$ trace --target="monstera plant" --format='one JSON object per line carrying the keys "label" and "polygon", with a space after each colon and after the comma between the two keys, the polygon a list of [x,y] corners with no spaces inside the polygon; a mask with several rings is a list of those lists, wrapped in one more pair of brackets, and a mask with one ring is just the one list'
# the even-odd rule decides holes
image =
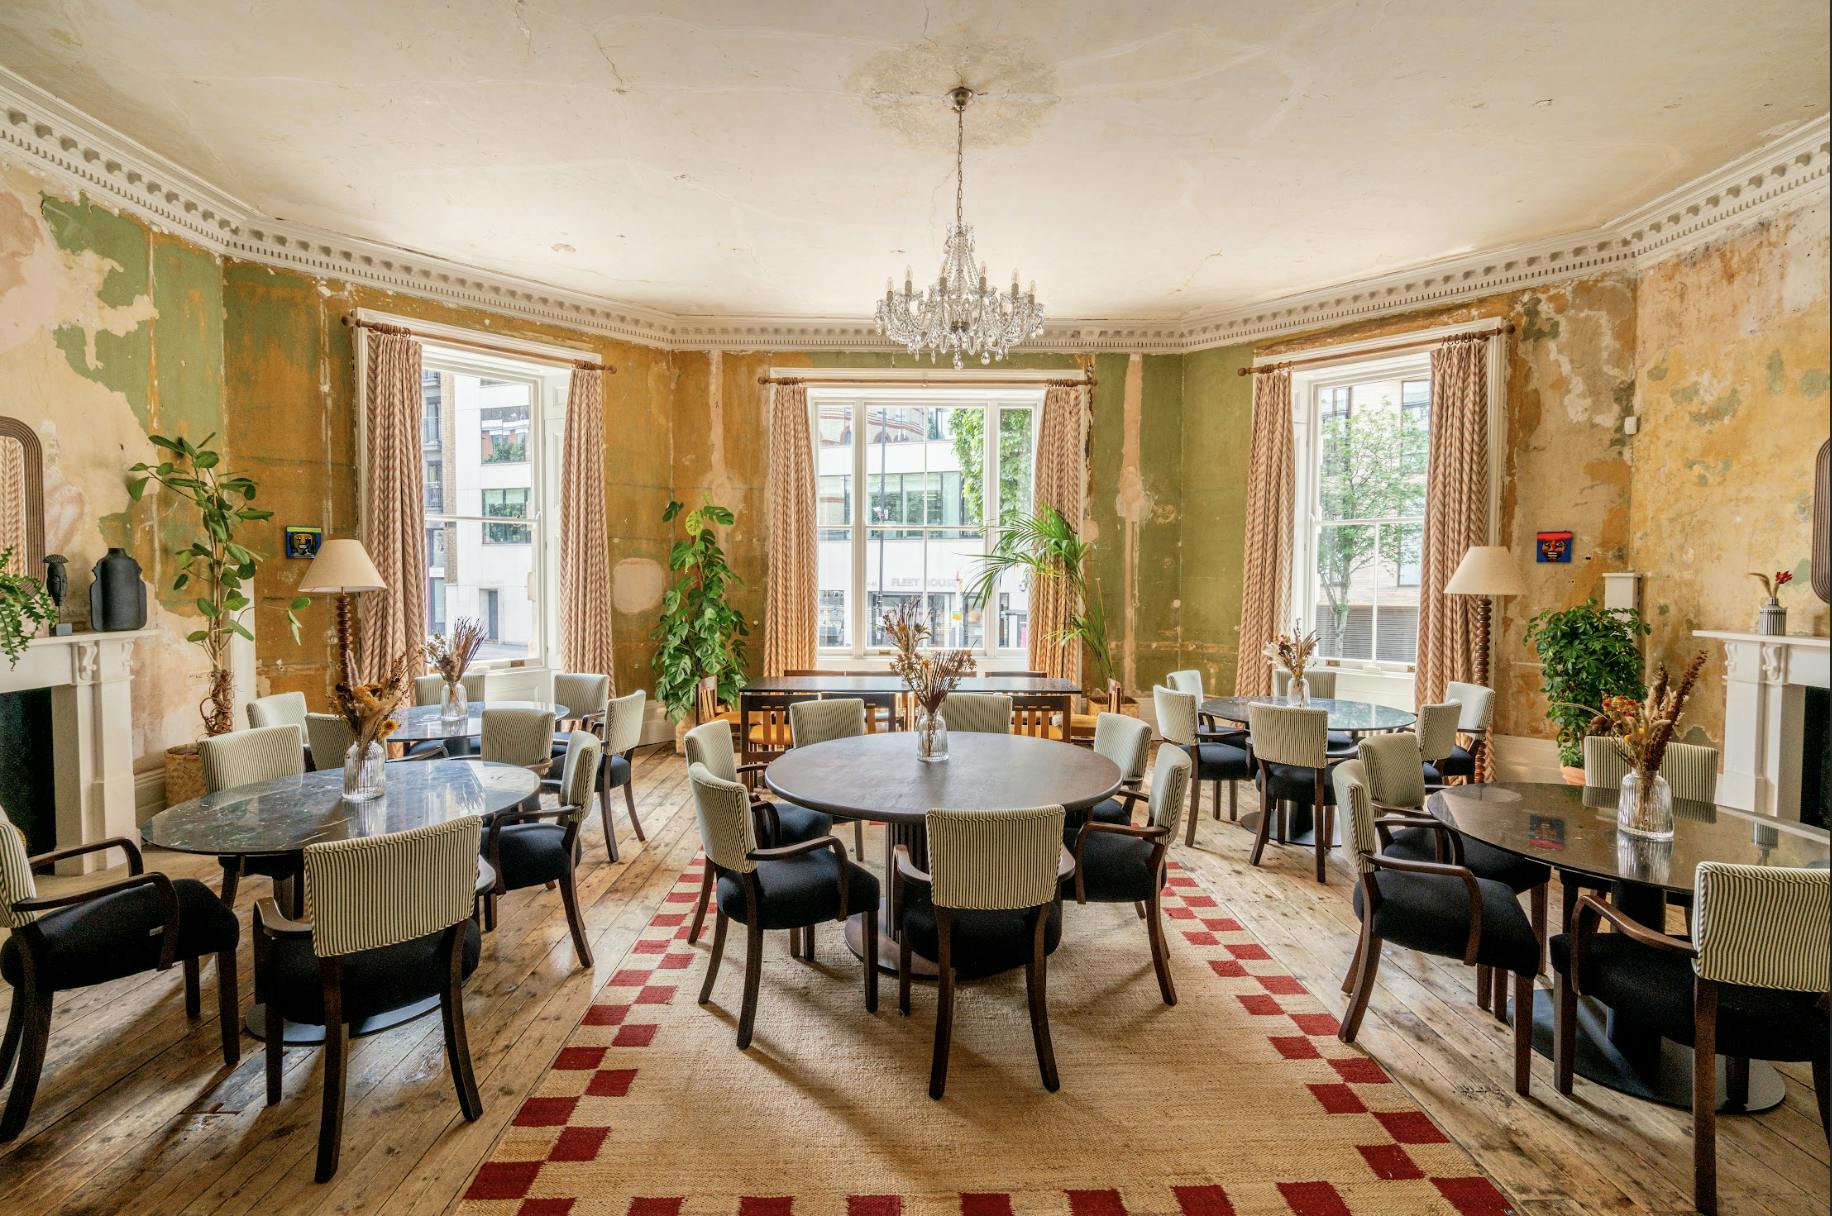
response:
{"label": "monstera plant", "polygon": [[746,625],[741,613],[728,602],[726,590],[743,582],[731,569],[714,528],[734,525],[735,513],[707,498],[699,508],[688,511],[680,501],[670,501],[661,517],[666,524],[681,518],[685,536],[673,542],[668,562],[677,579],[663,596],[661,618],[651,638],[659,644],[651,662],[657,674],[656,696],[677,723],[693,711],[697,684],[708,675],[715,679],[720,702],[735,701],[744,679]]}

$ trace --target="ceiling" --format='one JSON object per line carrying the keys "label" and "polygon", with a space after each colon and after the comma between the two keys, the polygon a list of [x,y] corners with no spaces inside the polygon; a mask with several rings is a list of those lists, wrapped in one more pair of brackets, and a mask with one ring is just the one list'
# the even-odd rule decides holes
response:
{"label": "ceiling", "polygon": [[1553,0],[1533,4],[1430,0],[1271,4],[1241,0],[997,4],[702,0],[639,11],[589,0],[376,0],[285,4],[227,0],[9,0],[0,7],[0,63],[271,217],[409,249],[591,295],[689,316],[864,316],[892,270],[932,278],[953,203],[953,124],[944,93],[959,81],[984,92],[968,112],[966,208],[995,281],[1020,266],[1053,316],[1171,320],[1597,226],[1827,111],[1829,10],[1823,0]]}

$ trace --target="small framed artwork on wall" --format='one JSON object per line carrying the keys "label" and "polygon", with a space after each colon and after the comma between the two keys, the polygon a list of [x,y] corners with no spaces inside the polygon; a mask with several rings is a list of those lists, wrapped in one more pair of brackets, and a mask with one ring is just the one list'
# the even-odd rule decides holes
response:
{"label": "small framed artwork on wall", "polygon": [[313,526],[294,526],[290,525],[285,527],[285,556],[290,559],[310,560],[317,555],[322,540],[323,528]]}
{"label": "small framed artwork on wall", "polygon": [[1571,562],[1573,533],[1569,531],[1541,531],[1536,534],[1536,560],[1541,563],[1567,563]]}

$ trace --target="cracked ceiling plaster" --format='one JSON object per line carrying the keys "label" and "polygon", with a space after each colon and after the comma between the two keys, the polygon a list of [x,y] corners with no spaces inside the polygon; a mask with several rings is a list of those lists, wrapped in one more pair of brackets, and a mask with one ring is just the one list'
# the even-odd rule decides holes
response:
{"label": "cracked ceiling plaster", "polygon": [[636,9],[581,0],[254,4],[241,0],[13,0],[0,8],[0,62],[273,217],[388,243],[583,292],[685,315],[861,316],[891,271],[931,275],[952,206],[952,119],[943,94],[960,80],[985,93],[968,114],[967,211],[995,280],[1021,267],[1054,316],[1172,319],[1597,225],[1826,110],[1828,10],[1822,0],[1622,0],[1608,4],[1450,2],[1061,4],[710,2]]}

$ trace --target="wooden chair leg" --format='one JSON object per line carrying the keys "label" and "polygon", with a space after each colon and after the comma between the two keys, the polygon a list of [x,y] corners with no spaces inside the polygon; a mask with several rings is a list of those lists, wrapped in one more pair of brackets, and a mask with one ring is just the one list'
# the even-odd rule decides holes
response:
{"label": "wooden chair leg", "polygon": [[1533,996],[1535,977],[1532,973],[1517,973],[1514,978],[1514,1029],[1515,1033],[1514,1054],[1515,1090],[1522,1097],[1529,1095],[1530,1087],[1533,1029]]}
{"label": "wooden chair leg", "polygon": [[722,959],[727,933],[729,917],[721,910],[715,913],[715,923],[713,937],[710,948],[706,973],[698,999],[698,1003],[706,1004],[710,999]]}
{"label": "wooden chair leg", "polygon": [[703,873],[700,892],[695,904],[694,913],[690,926],[688,940],[690,945],[697,943],[708,907],[713,902],[714,888],[716,878],[711,861],[702,859]]}
{"label": "wooden chair leg", "polygon": [[1159,892],[1155,891],[1146,906],[1148,914],[1146,920],[1153,961],[1163,1001],[1168,1006],[1176,1006],[1177,998],[1169,966],[1168,949],[1161,916]]}
{"label": "wooden chair leg", "polygon": [[222,871],[222,877],[220,889],[222,902],[233,908],[239,884],[240,868],[240,857],[223,856],[218,858]]}
{"label": "wooden chair leg", "polygon": [[1539,945],[1538,971],[1542,975],[1548,972],[1548,949],[1549,883],[1543,883],[1529,891],[1529,912],[1531,925]]}
{"label": "wooden chair leg", "polygon": [[1330,844],[1331,826],[1328,808],[1325,804],[1323,770],[1316,770],[1314,777],[1312,812],[1312,829],[1314,844],[1316,881],[1321,884],[1327,882],[1326,865]]}
{"label": "wooden chair leg", "polygon": [[240,1060],[240,1028],[236,954],[232,948],[216,954],[219,1028],[224,1065],[233,1069]]}
{"label": "wooden chair leg", "polygon": [[475,1080],[464,1018],[462,984],[462,957],[464,934],[461,925],[448,930],[448,947],[449,969],[447,981],[440,993],[444,1038],[449,1068],[462,1112],[467,1121],[476,1121],[484,1111]]}
{"label": "wooden chair leg", "polygon": [[1554,1052],[1555,1087],[1559,1093],[1568,1096],[1572,1094],[1576,1045],[1576,1024],[1577,996],[1569,977],[1563,973],[1557,973],[1554,984],[1557,1015],[1555,1025]]}
{"label": "wooden chair leg", "polygon": [[1221,793],[1223,782],[1218,779],[1212,783],[1212,819],[1219,822],[1221,818]]}
{"label": "wooden chair leg", "polygon": [[271,1106],[281,1101],[285,1026],[285,1018],[270,1004],[265,1010],[265,1039],[264,1043],[266,1086],[266,1104]]}
{"label": "wooden chair leg", "polygon": [[910,1002],[912,971],[912,949],[907,933],[899,934],[898,947],[898,1007],[900,1013],[907,1016],[911,1010]]}
{"label": "wooden chair leg", "polygon": [[862,946],[866,1010],[876,1013],[879,1001],[879,968],[877,963],[878,943],[878,916],[875,908],[865,908],[861,916],[862,932]]}
{"label": "wooden chair leg", "polygon": [[1262,768],[1260,820],[1255,833],[1255,839],[1249,857],[1250,864],[1257,867],[1260,863],[1265,848],[1268,841],[1273,818],[1275,813],[1275,805],[1270,790],[1270,783]]}
{"label": "wooden chair leg", "polygon": [[[1832,1053],[1815,1058],[1811,1063],[1811,1068],[1816,1099],[1823,1130],[1832,1143]],[[3,1071],[0,1071],[0,1081],[4,1076]]]}
{"label": "wooden chair leg", "polygon": [[1496,1021],[1505,1026],[1509,1021],[1509,1014],[1507,994],[1507,983],[1504,973],[1497,971],[1492,971],[1491,984],[1491,1011]]}
{"label": "wooden chair leg", "polygon": [[803,961],[813,962],[815,958],[815,948],[816,926],[811,924],[802,928]]}
{"label": "wooden chair leg", "polygon": [[1359,972],[1365,947],[1365,937],[1358,936],[1356,948],[1347,971],[1341,985],[1341,991],[1346,994],[1352,992]]}
{"label": "wooden chair leg", "polygon": [[0,1116],[0,1142],[9,1142],[17,1138],[29,1118],[47,1047],[52,1008],[52,993],[40,994],[27,990],[20,1032],[16,1069],[4,1114]]}
{"label": "wooden chair leg", "polygon": [[592,968],[594,960],[586,934],[576,888],[576,873],[569,867],[559,881],[564,910],[581,968]]}
{"label": "wooden chair leg", "polygon": [[0,1086],[4,1086],[11,1073],[12,1066],[16,1058],[26,1018],[27,999],[23,988],[15,987],[13,993],[4,1039],[0,1039]]}
{"label": "wooden chair leg", "polygon": [[763,931],[754,924],[747,925],[746,964],[742,1001],[738,1023],[736,1045],[740,1050],[747,1049],[751,1044],[762,969]]}
{"label": "wooden chair leg", "polygon": [[863,835],[863,820],[854,819],[855,857],[863,857],[865,850]]}
{"label": "wooden chair leg", "polygon": [[184,1000],[186,1017],[191,1020],[197,1020],[201,1014],[200,966],[198,957],[194,955],[181,960],[180,964],[183,977]]}
{"label": "wooden chair leg", "polygon": [[1338,1038],[1345,1043],[1353,1043],[1370,999],[1380,959],[1381,939],[1372,935],[1364,925],[1359,954],[1360,964],[1347,1010],[1339,1026]]}
{"label": "wooden chair leg", "polygon": [[1739,1112],[1747,1108],[1749,1084],[1749,1059],[1745,1057],[1728,1057],[1726,1061],[1725,1076],[1726,1082],[1726,1107]]}
{"label": "wooden chair leg", "polygon": [[1486,1011],[1490,1008],[1492,981],[1492,970],[1487,964],[1477,964],[1476,969],[1476,1000],[1479,1009]]}
{"label": "wooden chair leg", "polygon": [[955,979],[951,956],[951,916],[947,909],[936,907],[935,912],[937,918],[938,942],[937,1011],[933,1046],[929,1096],[938,1101],[945,1091],[953,1017]]}
{"label": "wooden chair leg", "polygon": [[601,822],[607,846],[608,861],[616,865],[620,860],[613,817],[610,788],[600,777],[599,795]]}
{"label": "wooden chair leg", "polygon": [[1694,1155],[1694,1201],[1697,1211],[1707,1216],[1715,1216],[1717,1208],[1715,1133],[1716,1129],[1716,1038],[1717,986],[1709,980],[1694,979],[1694,1014],[1695,1024],[1692,1099]]}
{"label": "wooden chair leg", "polygon": [[639,842],[646,842],[646,835],[638,817],[633,790],[633,778],[623,784],[623,789],[627,813],[632,824],[633,830]]}
{"label": "wooden chair leg", "polygon": [[1229,822],[1238,822],[1238,780],[1230,780],[1227,782],[1229,797]]}
{"label": "wooden chair leg", "polygon": [[1045,936],[1049,910],[1047,906],[1037,910],[1032,959],[1026,969],[1027,991],[1033,1038],[1043,1084],[1048,1092],[1057,1092],[1060,1086],[1048,1019],[1047,1000],[1047,954],[1045,950]]}
{"label": "wooden chair leg", "polygon": [[335,1175],[338,1166],[344,1110],[346,1057],[345,1032],[341,1008],[341,985],[336,960],[319,960],[324,973],[324,1038],[322,1047],[323,1083],[321,1118],[315,1177],[318,1182],[325,1182]]}

